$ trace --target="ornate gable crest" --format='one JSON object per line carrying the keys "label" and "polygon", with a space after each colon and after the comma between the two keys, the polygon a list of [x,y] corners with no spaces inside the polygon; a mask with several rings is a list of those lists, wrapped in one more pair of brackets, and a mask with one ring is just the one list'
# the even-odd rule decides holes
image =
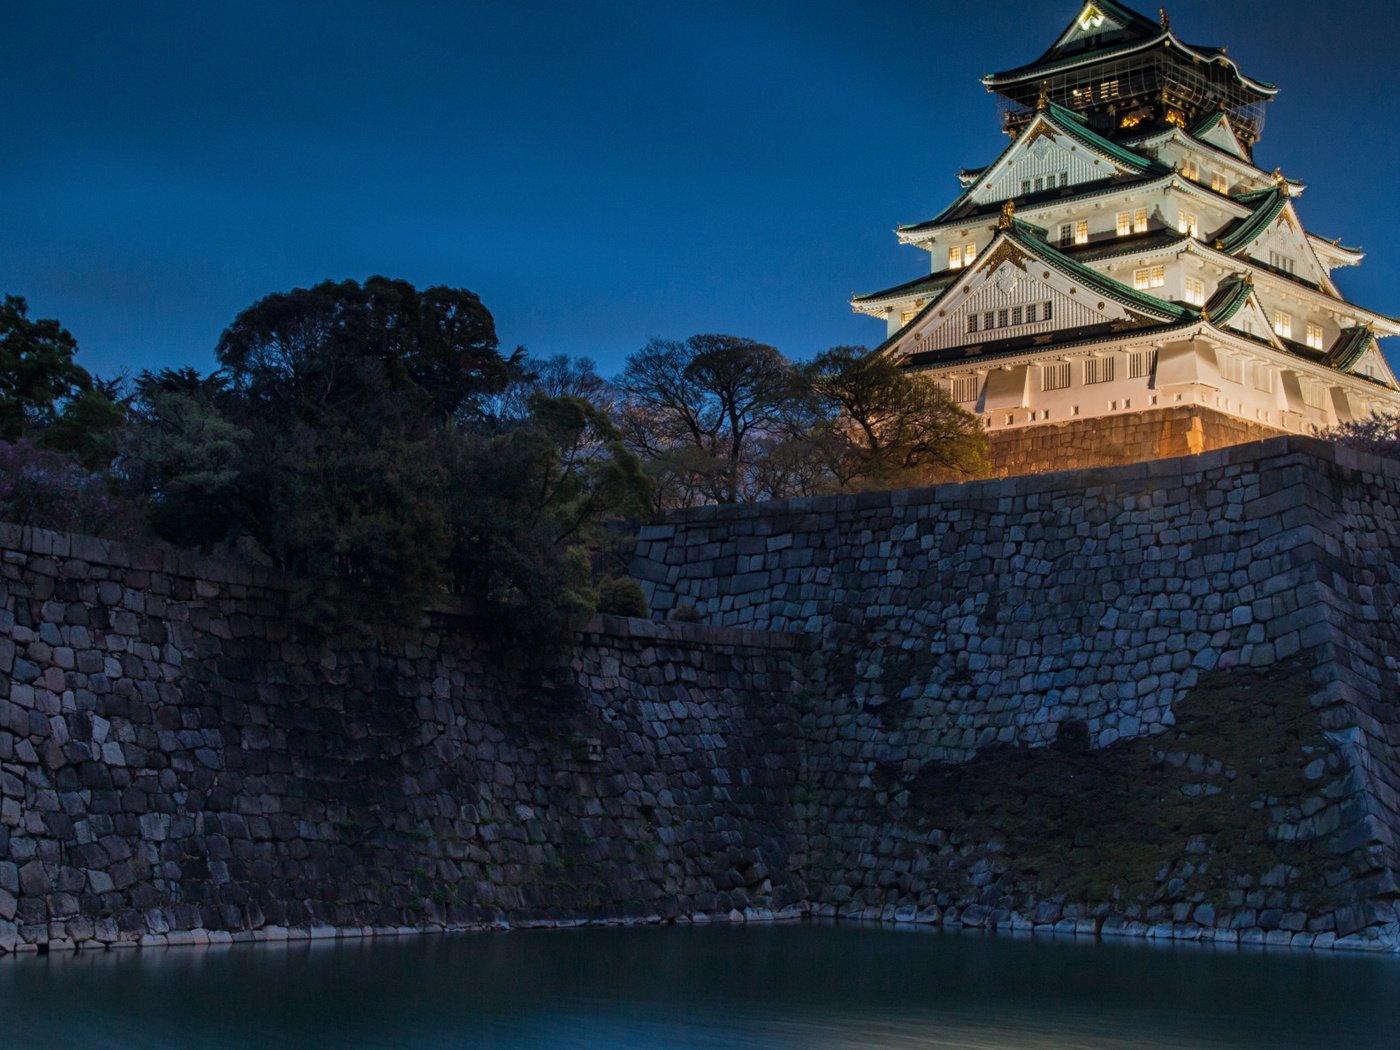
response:
{"label": "ornate gable crest", "polygon": [[1026,262],[1030,257],[1026,252],[1009,240],[1003,240],[1001,244],[985,258],[981,265],[977,267],[976,272],[980,273],[989,269],[994,270],[1002,264],[1008,262],[1015,266],[1023,272],[1027,272]]}

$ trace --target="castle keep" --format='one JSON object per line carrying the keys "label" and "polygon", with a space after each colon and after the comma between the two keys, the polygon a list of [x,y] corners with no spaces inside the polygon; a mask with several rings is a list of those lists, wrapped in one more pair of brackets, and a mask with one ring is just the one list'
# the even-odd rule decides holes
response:
{"label": "castle keep", "polygon": [[1310,433],[1400,407],[1400,389],[1377,340],[1400,332],[1395,319],[1345,301],[1330,274],[1361,262],[1362,252],[1306,230],[1296,208],[1304,183],[1260,166],[1254,154],[1276,86],[1245,75],[1223,49],[1186,44],[1164,14],[1154,21],[1110,0],[1093,0],[1080,10],[1049,50],[1029,64],[982,78],[997,98],[1009,144],[990,165],[959,172],[963,192],[933,219],[898,229],[899,241],[930,252],[933,272],[912,282],[854,298],[853,309],[886,320],[889,335],[879,350],[936,379],[987,427],[995,465],[1005,474],[1130,462],[1201,451],[1282,433]]}

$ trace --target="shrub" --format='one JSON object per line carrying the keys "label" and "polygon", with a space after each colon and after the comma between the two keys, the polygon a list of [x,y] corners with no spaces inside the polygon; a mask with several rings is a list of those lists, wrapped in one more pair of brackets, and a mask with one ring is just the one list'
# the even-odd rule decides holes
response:
{"label": "shrub", "polygon": [[601,613],[642,618],[649,616],[649,610],[645,595],[639,583],[635,579],[628,577],[609,577],[602,582],[598,589],[597,611]]}
{"label": "shrub", "polygon": [[125,535],[139,531],[138,518],[133,508],[115,495],[108,475],[87,470],[73,457],[63,453],[37,448],[26,439],[13,442],[0,441],[0,519],[16,524],[105,536]]}
{"label": "shrub", "polygon": [[1325,432],[1323,436],[1348,446],[1385,456],[1400,456],[1400,413],[1374,414],[1363,420],[1344,423]]}

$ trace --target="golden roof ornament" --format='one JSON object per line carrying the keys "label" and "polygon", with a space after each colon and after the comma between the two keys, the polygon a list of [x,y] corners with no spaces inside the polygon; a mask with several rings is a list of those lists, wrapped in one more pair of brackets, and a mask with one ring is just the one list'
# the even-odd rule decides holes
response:
{"label": "golden roof ornament", "polygon": [[1165,8],[1161,7],[1159,10],[1160,25],[1163,30],[1170,30],[1170,18]]}
{"label": "golden roof ornament", "polygon": [[1276,184],[1281,185],[1285,184],[1288,181],[1281,171],[1281,167],[1276,167],[1273,172],[1271,177]]}
{"label": "golden roof ornament", "polygon": [[1003,204],[1000,219],[998,225],[998,230],[1009,230],[1013,228],[1015,207],[1013,200],[1008,198]]}
{"label": "golden roof ornament", "polygon": [[1040,86],[1036,107],[1038,112],[1043,112],[1048,108],[1049,102],[1049,91],[1047,82],[1042,82]]}

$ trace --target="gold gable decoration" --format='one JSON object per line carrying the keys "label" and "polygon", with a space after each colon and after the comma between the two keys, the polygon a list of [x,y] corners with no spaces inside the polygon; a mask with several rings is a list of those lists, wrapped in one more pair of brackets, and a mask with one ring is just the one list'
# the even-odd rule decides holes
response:
{"label": "gold gable decoration", "polygon": [[978,268],[976,272],[993,271],[1003,263],[1009,262],[1023,272],[1027,271],[1026,262],[1030,257],[1027,253],[1010,241],[1006,239],[992,252],[987,256],[985,260]]}

